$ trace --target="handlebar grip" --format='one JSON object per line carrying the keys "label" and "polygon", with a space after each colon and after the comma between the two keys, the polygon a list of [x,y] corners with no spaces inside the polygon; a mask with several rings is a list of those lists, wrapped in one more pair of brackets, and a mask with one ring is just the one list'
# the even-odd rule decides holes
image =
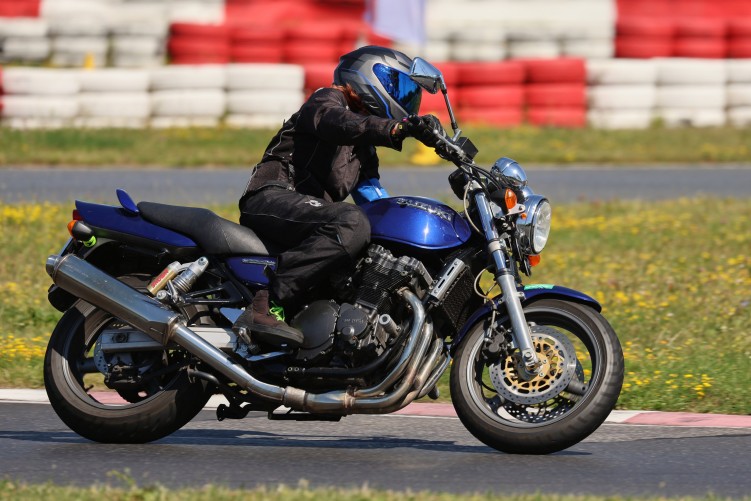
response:
{"label": "handlebar grip", "polygon": [[419,115],[410,115],[406,118],[411,124],[416,126],[419,125],[425,125]]}

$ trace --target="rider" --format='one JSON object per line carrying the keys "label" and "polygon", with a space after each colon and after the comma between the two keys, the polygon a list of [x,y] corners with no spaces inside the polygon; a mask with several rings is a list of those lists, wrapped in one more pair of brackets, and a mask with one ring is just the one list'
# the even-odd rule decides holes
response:
{"label": "rider", "polygon": [[409,76],[412,60],[401,52],[383,47],[367,46],[343,55],[334,71],[334,86],[319,89],[286,121],[267,147],[262,159],[254,168],[239,206],[241,212],[240,223],[254,230],[261,238],[280,244],[286,250],[279,255],[276,270],[267,270],[271,288],[257,292],[252,303],[235,323],[234,328],[243,337],[249,330],[260,339],[277,345],[300,346],[304,334],[285,323],[280,310],[297,311],[308,290],[334,270],[353,265],[360,251],[370,242],[370,227],[368,219],[358,206],[342,202],[351,193],[358,203],[374,198],[368,194],[380,190],[376,146],[385,146],[400,151],[405,137],[415,137],[428,146],[435,147],[437,139],[428,129],[444,133],[440,123],[434,116],[412,117],[420,109],[421,89]]}

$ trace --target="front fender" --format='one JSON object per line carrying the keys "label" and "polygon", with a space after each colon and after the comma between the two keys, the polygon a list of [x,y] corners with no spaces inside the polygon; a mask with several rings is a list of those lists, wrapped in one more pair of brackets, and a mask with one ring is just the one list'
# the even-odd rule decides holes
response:
{"label": "front fender", "polygon": [[[518,292],[523,292],[522,307],[526,307],[542,299],[557,299],[586,305],[601,313],[602,307],[598,301],[591,297],[579,291],[560,286],[548,284],[533,284],[518,288]],[[490,302],[486,303],[472,314],[459,331],[457,335],[452,342],[450,350],[453,354],[470,328],[479,321],[490,315],[493,309],[497,309],[500,313],[505,314],[505,305],[497,298]]]}

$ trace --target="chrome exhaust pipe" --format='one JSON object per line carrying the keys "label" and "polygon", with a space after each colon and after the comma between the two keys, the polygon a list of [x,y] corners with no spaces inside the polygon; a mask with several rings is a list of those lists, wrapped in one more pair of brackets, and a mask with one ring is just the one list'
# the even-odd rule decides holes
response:
{"label": "chrome exhaust pipe", "polygon": [[167,345],[170,331],[179,318],[177,313],[167,309],[159,302],[135,290],[74,255],[69,254],[64,256],[51,255],[46,261],[46,270],[56,285],[66,291],[110,313],[142,331],[162,345]]}
{"label": "chrome exhaust pipe", "polygon": [[216,348],[185,326],[179,314],[167,308],[159,302],[139,292],[72,254],[62,256],[53,255],[48,258],[46,265],[47,272],[57,286],[107,312],[142,331],[158,342],[165,346],[170,342],[175,343],[197,357],[242,388],[263,398],[280,403],[284,399],[285,389],[259,381],[222,351]]}
{"label": "chrome exhaust pipe", "polygon": [[[164,346],[172,342],[185,349],[244,390],[270,401],[288,406],[295,410],[316,413],[373,413],[396,410],[407,396],[419,393],[435,363],[441,348],[440,340],[436,341],[428,360],[421,364],[433,336],[432,323],[426,323],[426,315],[420,299],[410,291],[403,291],[403,296],[413,310],[413,321],[406,348],[392,372],[378,385],[353,394],[346,391],[334,391],[316,395],[294,387],[282,387],[259,381],[226,354],[202,338],[185,325],[182,317],[159,302],[143,294],[72,254],[63,256],[51,255],[46,262],[47,272],[57,286],[137,328]],[[392,393],[381,395],[401,377],[401,381]]]}

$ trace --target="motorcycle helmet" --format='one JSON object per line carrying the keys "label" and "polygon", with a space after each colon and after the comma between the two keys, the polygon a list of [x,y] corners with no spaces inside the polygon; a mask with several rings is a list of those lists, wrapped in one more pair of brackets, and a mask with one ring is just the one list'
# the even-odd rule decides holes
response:
{"label": "motorcycle helmet", "polygon": [[375,116],[400,120],[419,111],[422,88],[408,76],[413,61],[404,54],[392,49],[376,46],[367,46],[343,55],[334,71],[334,84],[344,86],[349,84],[358,95],[367,109]]}

